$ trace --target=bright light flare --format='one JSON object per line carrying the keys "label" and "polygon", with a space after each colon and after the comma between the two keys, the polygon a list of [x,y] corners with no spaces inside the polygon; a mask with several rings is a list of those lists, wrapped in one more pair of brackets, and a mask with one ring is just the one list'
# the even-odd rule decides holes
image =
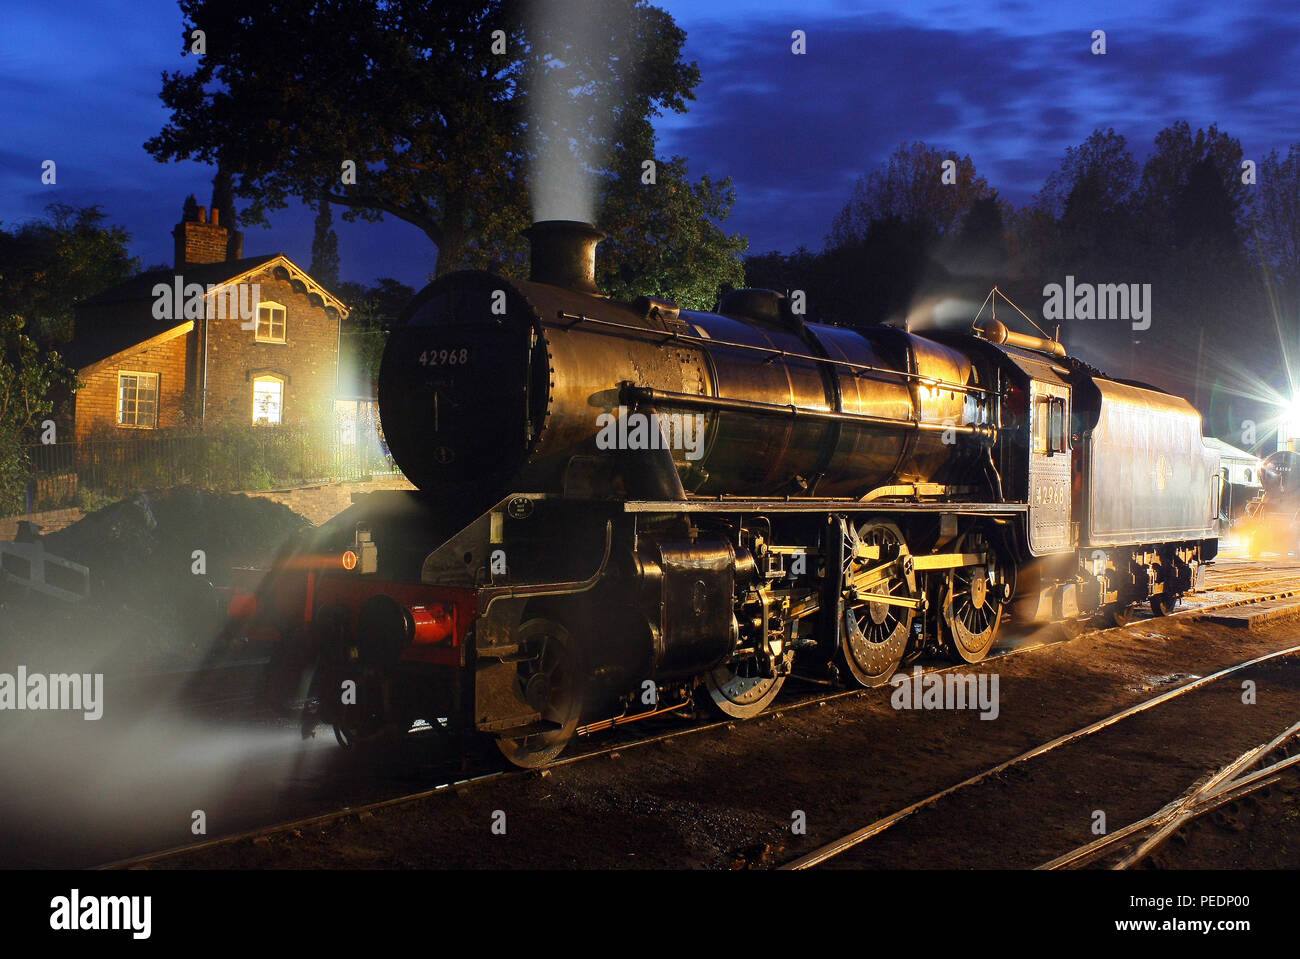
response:
{"label": "bright light flare", "polygon": [[1278,443],[1279,449],[1290,448],[1290,442],[1300,438],[1300,396],[1295,396],[1284,410],[1279,423],[1279,430]]}

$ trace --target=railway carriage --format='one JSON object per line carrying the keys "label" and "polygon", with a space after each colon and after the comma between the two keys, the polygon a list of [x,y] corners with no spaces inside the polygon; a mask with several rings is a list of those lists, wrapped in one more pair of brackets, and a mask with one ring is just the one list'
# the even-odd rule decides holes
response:
{"label": "railway carriage", "polygon": [[1139,603],[1163,614],[1191,589],[1217,550],[1218,455],[1203,445],[1200,416],[1187,401],[1147,386],[1107,378],[1047,339],[1016,334],[994,320],[968,333],[915,333],[883,326],[845,327],[807,323],[774,291],[743,290],[724,295],[715,313],[691,312],[650,296],[626,304],[600,296],[593,277],[598,231],[586,224],[552,220],[531,227],[532,273],[527,281],[468,271],[439,278],[415,298],[389,339],[380,373],[380,415],[392,454],[419,491],[366,494],[287,556],[244,610],[238,629],[278,639],[284,662],[310,671],[308,726],[328,722],[347,743],[437,718],[449,728],[494,737],[509,760],[525,766],[549,763],[576,733],[664,711],[707,706],[739,719],[761,713],[794,670],[873,687],[927,649],[976,663],[990,651],[1002,622],[1125,620]]}

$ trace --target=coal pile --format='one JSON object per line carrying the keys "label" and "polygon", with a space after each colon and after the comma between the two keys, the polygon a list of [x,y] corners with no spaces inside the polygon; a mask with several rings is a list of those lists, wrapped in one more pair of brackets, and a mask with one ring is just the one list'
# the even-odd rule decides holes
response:
{"label": "coal pile", "polygon": [[122,660],[147,668],[185,668],[202,664],[213,652],[224,604],[219,588],[231,585],[233,566],[266,567],[297,534],[313,525],[284,506],[262,498],[192,489],[177,489],[154,494],[140,494],[96,511],[69,527],[42,537],[48,552],[86,566],[90,572],[90,599],[74,607],[34,594],[0,609],[0,644],[9,659],[22,648],[31,653],[92,646],[99,655],[114,648]]}

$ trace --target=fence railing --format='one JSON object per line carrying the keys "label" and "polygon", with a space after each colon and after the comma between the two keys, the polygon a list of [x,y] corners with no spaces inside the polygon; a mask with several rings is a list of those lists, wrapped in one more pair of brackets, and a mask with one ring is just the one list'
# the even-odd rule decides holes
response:
{"label": "fence railing", "polygon": [[158,435],[29,446],[30,469],[26,495],[28,511],[52,509],[124,496],[138,490],[191,485],[225,491],[258,490],[362,479],[377,474],[390,474],[399,472],[377,436],[362,429],[301,429],[279,426],[216,430],[174,435]]}

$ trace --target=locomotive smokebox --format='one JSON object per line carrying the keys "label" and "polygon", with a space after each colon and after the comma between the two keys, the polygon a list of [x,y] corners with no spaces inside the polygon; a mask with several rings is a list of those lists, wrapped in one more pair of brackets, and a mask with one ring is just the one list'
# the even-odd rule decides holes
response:
{"label": "locomotive smokebox", "polygon": [[579,221],[561,220],[537,221],[522,233],[530,242],[530,280],[563,287],[582,293],[599,295],[600,291],[595,281],[595,247],[606,235],[591,224]]}

